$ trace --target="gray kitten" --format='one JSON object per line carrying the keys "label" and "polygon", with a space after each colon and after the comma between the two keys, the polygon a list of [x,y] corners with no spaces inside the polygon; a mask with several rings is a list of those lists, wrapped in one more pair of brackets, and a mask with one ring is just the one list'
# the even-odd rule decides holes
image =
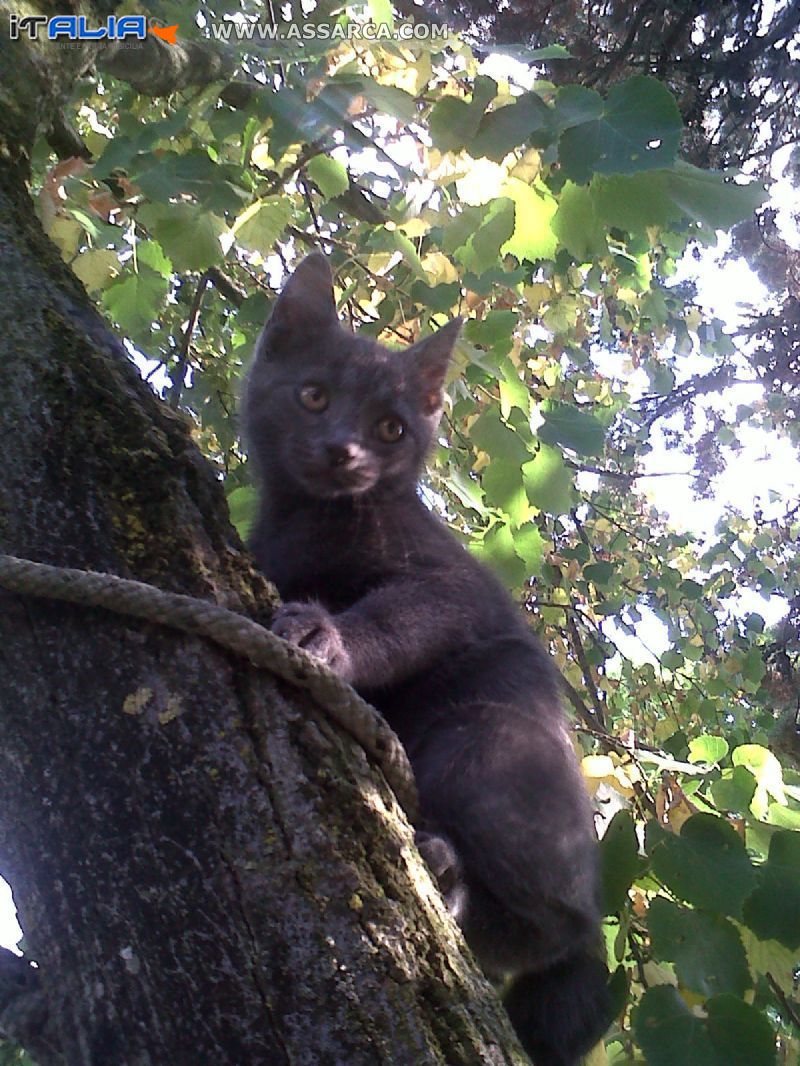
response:
{"label": "gray kitten", "polygon": [[261,509],[251,544],[257,560],[285,600],[272,629],[321,658],[381,711],[406,746],[417,779],[424,822],[416,838],[452,911],[488,977],[513,978],[504,1001],[523,1045],[538,1066],[571,1066],[599,1040],[608,1022],[607,970],[598,957],[599,925],[597,848],[590,805],[558,700],[559,677],[500,582],[465,550],[420,499],[416,486],[441,413],[443,382],[460,319],[403,351],[392,351],[339,326],[326,257],[312,253],[289,278],[259,340],[243,401],[246,433],[261,482]]}

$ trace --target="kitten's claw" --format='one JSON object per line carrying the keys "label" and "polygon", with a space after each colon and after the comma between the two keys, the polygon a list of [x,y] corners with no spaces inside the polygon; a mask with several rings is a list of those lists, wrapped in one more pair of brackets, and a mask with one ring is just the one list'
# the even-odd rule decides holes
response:
{"label": "kitten's claw", "polygon": [[333,672],[346,679],[349,672],[350,661],[334,619],[325,608],[318,604],[297,602],[287,604],[280,608],[272,620],[271,627],[272,631],[284,639],[300,647],[328,665]]}

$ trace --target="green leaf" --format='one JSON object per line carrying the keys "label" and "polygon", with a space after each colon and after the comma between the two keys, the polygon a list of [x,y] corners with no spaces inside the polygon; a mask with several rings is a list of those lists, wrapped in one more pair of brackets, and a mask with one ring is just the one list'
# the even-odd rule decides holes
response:
{"label": "green leaf", "polygon": [[790,807],[777,803],[770,803],[767,812],[765,820],[771,825],[777,826],[781,828],[800,832],[800,809]]}
{"label": "green leaf", "polygon": [[573,504],[573,492],[574,474],[566,465],[559,449],[541,444],[533,460],[524,464],[522,469],[527,497],[531,504],[544,512],[555,515],[566,514]]}
{"label": "green leaf", "polygon": [[[492,206],[492,202],[486,207],[478,207],[462,205],[460,212],[448,218],[442,229],[442,247],[445,252],[452,255],[456,250],[465,246],[471,237],[484,222]],[[511,226],[513,227],[513,216]]]}
{"label": "green leaf", "polygon": [[162,247],[154,240],[145,240],[138,243],[136,247],[136,258],[139,265],[144,265],[155,271],[165,278],[170,278],[173,272],[173,266],[170,260],[164,253]]}
{"label": "green leaf", "polygon": [[471,231],[464,244],[455,250],[455,256],[463,265],[477,274],[481,274],[496,264],[500,254],[501,246],[514,234],[515,220],[515,211],[514,202],[507,197],[499,197],[488,204],[478,229]]}
{"label": "green leaf", "polygon": [[723,770],[721,778],[712,784],[711,793],[715,803],[721,809],[741,815],[748,813],[756,788],[756,779],[743,765],[732,768]]}
{"label": "green leaf", "polygon": [[686,579],[680,584],[679,591],[682,596],[692,601],[698,600],[702,597],[704,590],[703,585],[691,579]]}
{"label": "green leaf", "polygon": [[416,280],[411,287],[411,296],[414,301],[438,313],[447,313],[457,303],[461,288],[459,282],[439,284],[432,286],[421,280]]}
{"label": "green leaf", "polygon": [[530,414],[530,408],[531,400],[529,390],[523,381],[512,372],[508,377],[501,378],[499,382],[500,401],[501,413],[504,419],[508,418],[513,407],[521,410],[526,416]]}
{"label": "green leaf", "polygon": [[512,526],[519,526],[529,515],[529,506],[522,481],[522,474],[519,467],[508,461],[490,463],[482,473],[482,484],[485,491],[486,502],[491,506],[502,510]]}
{"label": "green leaf", "polygon": [[152,330],[153,322],[160,318],[168,287],[168,281],[153,271],[143,267],[138,273],[129,275],[106,289],[103,294],[103,302],[111,317],[125,333],[135,339],[148,337]]}
{"label": "green leaf", "polygon": [[718,995],[705,1004],[708,1020],[707,1025],[713,1044],[725,1066],[775,1066],[776,1056],[775,1035],[768,1020],[762,1012],[732,995]]}
{"label": "green leaf", "polygon": [[729,748],[727,741],[723,737],[708,735],[693,738],[690,742],[688,761],[692,763],[717,763],[723,759],[728,752]]}
{"label": "green leaf", "polygon": [[662,667],[673,672],[683,667],[685,659],[682,653],[674,649],[668,649],[661,655],[660,660]]}
{"label": "green leaf", "polygon": [[335,158],[325,155],[317,155],[309,161],[306,168],[311,179],[315,183],[326,200],[343,194],[350,186],[346,166]]}
{"label": "green leaf", "polygon": [[692,1014],[687,1005],[675,988],[669,985],[662,985],[647,989],[634,1016],[634,1030],[637,1041],[645,1053],[648,1066],[729,1066],[717,1054],[704,1024]]}
{"label": "green leaf", "polygon": [[637,75],[613,86],[605,102],[602,113],[565,130],[559,141],[559,160],[567,177],[580,184],[588,182],[594,172],[609,174],[626,174],[644,170],[661,169],[672,164],[675,158],[683,126],[679,110],[672,94],[663,83],[653,78]]}
{"label": "green leaf", "polygon": [[544,423],[538,431],[539,440],[547,444],[556,444],[585,456],[599,456],[603,454],[604,446],[604,428],[595,415],[571,405],[562,403],[555,403],[542,412]]}
{"label": "green leaf", "polygon": [[127,136],[126,131],[118,134],[109,142],[93,167],[93,177],[99,180],[108,177],[114,170],[121,169],[127,171],[131,170],[136,156],[149,150],[157,145],[159,141],[169,142],[185,129],[188,113],[186,107],[179,107],[166,118],[135,126],[136,132],[134,136]]}
{"label": "green leaf", "polygon": [[696,906],[735,917],[740,917],[742,904],[756,883],[756,872],[751,863],[743,842],[732,825],[716,815],[701,813],[693,816],[684,823],[679,837],[664,831],[654,822],[648,823],[646,840],[655,875],[679,898]]}
{"label": "green leaf", "polygon": [[490,78],[479,76],[475,79],[472,101],[468,102],[456,96],[442,96],[432,110],[429,117],[429,130],[434,146],[442,151],[454,151],[464,147],[471,141],[477,132],[487,106],[495,96],[497,91],[497,84]]}
{"label": "green leaf", "polygon": [[140,157],[139,163],[148,168],[140,172],[133,170],[133,176],[147,199],[163,204],[169,204],[178,197],[190,195],[205,207],[220,214],[227,212],[237,212],[249,197],[248,191],[240,184],[241,170],[232,164],[219,164],[212,160],[208,153],[200,149],[193,149],[183,153],[170,151]]}
{"label": "green leaf", "polygon": [[603,913],[607,915],[614,914],[621,910],[628,900],[628,891],[641,870],[643,861],[639,854],[639,849],[634,822],[627,811],[620,810],[613,817],[600,843],[601,871],[603,890]]}
{"label": "green leaf", "polygon": [[800,948],[800,833],[780,830],[775,832],[770,843],[768,859],[758,871],[758,885],[744,904],[744,921],[761,940],[775,939],[794,951]]}
{"label": "green leaf", "polygon": [[667,195],[666,171],[652,171],[628,175],[617,175],[605,176],[597,174],[593,177],[590,186],[597,216],[609,226],[624,230],[633,235],[644,234],[648,226],[663,227],[679,218],[682,213]]}
{"label": "green leaf", "polygon": [[138,218],[147,226],[150,233],[159,243],[177,271],[202,271],[222,260],[222,250],[219,238],[226,228],[223,220],[200,207],[189,204],[145,205],[139,209]]}
{"label": "green leaf", "polygon": [[520,318],[514,310],[490,310],[483,320],[469,319],[464,328],[464,335],[466,339],[475,344],[487,348],[502,345],[507,349],[510,345],[514,331]]}
{"label": "green leaf", "polygon": [[387,24],[390,28],[394,28],[394,15],[391,0],[369,0],[369,10],[372,23],[376,25]]}
{"label": "green leaf", "polygon": [[782,803],[786,803],[781,766],[776,757],[769,749],[756,744],[738,746],[731,755],[734,766],[743,766],[752,774],[756,782],[756,788],[751,804],[752,810],[757,817],[762,818],[766,815],[770,797]]}
{"label": "green leaf", "polygon": [[488,407],[471,426],[470,438],[475,447],[488,454],[494,460],[518,467],[528,458],[529,454],[526,445],[517,433],[502,421],[497,407]]}
{"label": "green leaf", "polygon": [[714,229],[728,229],[736,223],[751,216],[766,198],[766,192],[760,181],[744,185],[725,181],[725,175],[717,171],[705,171],[679,160],[666,175],[666,191],[673,203],[686,215]]}
{"label": "green leaf", "polygon": [[693,1015],[676,989],[667,984],[648,989],[635,1013],[634,1024],[635,1035],[647,1058],[648,1066],[775,1066],[775,1039],[769,1022],[759,1010],[732,995],[724,994],[708,1000],[704,1006],[709,1019],[705,1022]]}
{"label": "green leaf", "polygon": [[465,474],[455,466],[451,464],[449,477],[445,478],[445,483],[463,505],[483,514],[485,510],[483,502],[483,491],[479,483]]}
{"label": "green leaf", "polygon": [[538,48],[532,48],[526,45],[518,44],[498,44],[492,43],[492,53],[507,56],[527,65],[547,60],[569,59],[572,55],[565,46],[557,44]]}
{"label": "green leaf", "polygon": [[484,156],[499,162],[513,149],[526,143],[533,132],[545,128],[550,120],[550,110],[537,93],[531,92],[520,95],[513,103],[483,115],[476,136],[468,146],[469,153],[475,158]]}
{"label": "green leaf", "polygon": [[595,212],[594,198],[589,189],[567,181],[560,196],[558,209],[553,219],[552,228],[564,247],[580,262],[587,262],[604,255],[608,252],[605,230]]}
{"label": "green leaf", "polygon": [[557,200],[542,186],[529,184],[512,177],[503,187],[503,193],[514,203],[514,226],[512,234],[502,247],[502,253],[514,255],[519,261],[526,260],[551,259],[555,254],[557,239],[551,228],[551,221],[557,210]]}
{"label": "green leaf", "polygon": [[509,525],[498,522],[485,536],[482,543],[473,547],[474,554],[499,574],[506,584],[512,588],[520,588],[527,575],[527,567],[515,550],[513,533]]}
{"label": "green leaf", "polygon": [[259,504],[258,494],[255,488],[251,486],[240,486],[228,494],[227,499],[231,521],[243,541],[247,540],[257,517]]}
{"label": "green leaf", "polygon": [[406,123],[412,123],[419,117],[417,103],[411,94],[397,87],[382,84],[369,77],[360,77],[358,81],[361,94],[378,110],[398,118]]}
{"label": "green leaf", "polygon": [[761,682],[766,672],[766,666],[762,657],[761,650],[757,647],[751,647],[747,653],[743,662],[741,672],[743,677],[747,680],[757,685]]}
{"label": "green leaf", "polygon": [[558,91],[553,109],[552,122],[554,127],[559,133],[572,127],[581,125],[602,118],[604,107],[602,97],[594,90],[578,85],[566,85]]}
{"label": "green leaf", "polygon": [[414,273],[420,279],[425,280],[427,276],[419,255],[415,246],[406,234],[398,229],[384,231],[388,234],[390,240],[401,254]]}
{"label": "green leaf", "polygon": [[613,563],[606,561],[601,561],[585,566],[583,570],[583,576],[588,580],[599,586],[604,586],[609,584],[616,574],[616,568]]}
{"label": "green leaf", "polygon": [[274,196],[257,200],[238,216],[233,226],[233,232],[237,242],[245,248],[269,255],[292,216],[291,202],[284,196]]}
{"label": "green leaf", "polygon": [[540,574],[545,542],[541,532],[535,524],[529,522],[513,532],[514,549],[518,557],[524,561],[526,569],[525,576],[534,576]]}
{"label": "green leaf", "polygon": [[679,906],[661,896],[652,901],[648,913],[648,920],[653,952],[659,960],[674,962],[680,983],[705,997],[727,992],[742,996],[752,985],[745,951],[737,929],[728,919]]}
{"label": "green leaf", "polygon": [[476,133],[481,116],[476,116],[467,101],[459,97],[451,96],[444,96],[437,101],[429,117],[429,129],[434,146],[441,151],[454,151],[463,147]]}

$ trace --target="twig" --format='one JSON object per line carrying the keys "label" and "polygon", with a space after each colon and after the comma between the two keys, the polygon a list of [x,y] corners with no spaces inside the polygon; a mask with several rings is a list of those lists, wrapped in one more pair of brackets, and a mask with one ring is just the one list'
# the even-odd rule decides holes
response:
{"label": "twig", "polygon": [[301,173],[301,189],[315,229],[318,235],[322,233],[318,215],[314,205],[308,179],[304,169]]}
{"label": "twig", "polygon": [[767,980],[773,992],[780,1003],[788,1018],[796,1027],[800,1028],[800,1016],[784,992],[771,973],[767,972],[766,976]]}
{"label": "twig", "polygon": [[176,366],[171,389],[169,395],[169,405],[174,411],[178,408],[182,391],[185,385],[185,380],[192,338],[199,318],[203,297],[210,281],[209,272],[205,271],[201,276],[194,296],[182,341],[181,349]]}
{"label": "twig", "polygon": [[246,298],[246,292],[238,287],[233,281],[224,274],[216,267],[211,267],[206,272],[210,283],[238,309]]}
{"label": "twig", "polygon": [[649,986],[644,969],[644,962],[639,945],[636,943],[633,930],[628,930],[627,938],[630,950],[636,964],[639,981],[646,990]]}

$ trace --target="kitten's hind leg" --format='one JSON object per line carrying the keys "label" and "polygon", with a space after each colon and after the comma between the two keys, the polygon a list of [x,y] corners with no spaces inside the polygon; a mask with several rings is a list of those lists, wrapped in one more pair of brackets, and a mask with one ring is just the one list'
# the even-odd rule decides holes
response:
{"label": "kitten's hind leg", "polygon": [[428,831],[418,830],[415,835],[416,846],[431,871],[450,913],[457,922],[461,920],[466,909],[467,895],[467,887],[463,877],[463,867],[457,852],[451,841],[446,836]]}

